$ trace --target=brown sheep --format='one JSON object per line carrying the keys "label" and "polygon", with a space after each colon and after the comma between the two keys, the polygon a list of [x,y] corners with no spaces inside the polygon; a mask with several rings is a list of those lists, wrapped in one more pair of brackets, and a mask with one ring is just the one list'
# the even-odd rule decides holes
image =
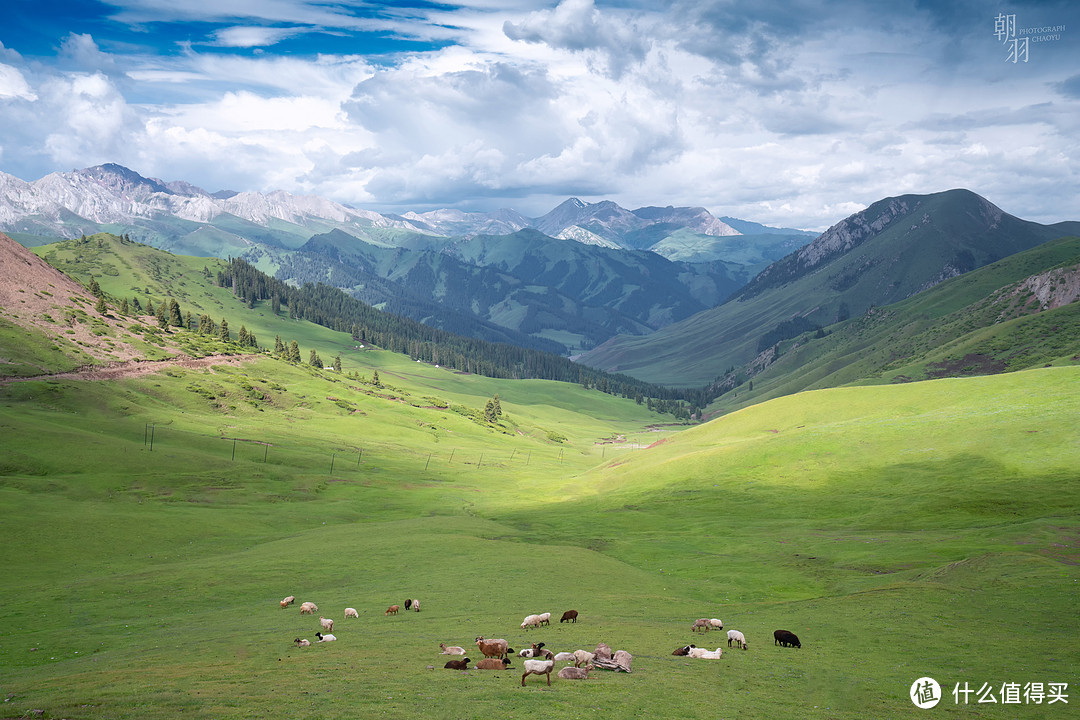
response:
{"label": "brown sheep", "polygon": [[500,659],[494,658],[485,658],[477,662],[476,669],[485,670],[500,670],[510,668],[511,659],[507,658]]}
{"label": "brown sheep", "polygon": [[300,610],[300,614],[309,614],[314,615],[314,613],[318,611],[318,607],[314,602],[307,601],[302,604]]}
{"label": "brown sheep", "polygon": [[560,620],[560,623],[564,622],[569,622],[576,623],[578,616],[578,610],[569,610],[564,612]]}
{"label": "brown sheep", "polygon": [[470,659],[466,657],[459,660],[448,660],[443,667],[448,669],[467,670],[470,660]]}
{"label": "brown sheep", "polygon": [[290,595],[286,597],[280,601],[280,605],[283,609],[288,607],[288,605],[295,603],[295,597]]}
{"label": "brown sheep", "polygon": [[581,668],[568,666],[563,668],[558,672],[557,676],[562,679],[570,679],[574,680],[583,679],[588,679],[588,674],[592,667],[592,665]]}
{"label": "brown sheep", "polygon": [[383,616],[387,616],[392,614],[397,615],[400,609],[400,606],[395,604],[388,607]]}
{"label": "brown sheep", "polygon": [[509,648],[508,643],[505,639],[492,639],[486,640],[481,636],[476,639],[477,646],[486,657],[506,658],[509,653],[514,652],[512,648]]}

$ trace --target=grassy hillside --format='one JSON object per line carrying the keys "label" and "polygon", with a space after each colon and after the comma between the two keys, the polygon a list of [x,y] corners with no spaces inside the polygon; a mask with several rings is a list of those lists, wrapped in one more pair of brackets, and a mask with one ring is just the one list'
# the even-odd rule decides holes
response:
{"label": "grassy hillside", "polygon": [[[1057,367],[992,376],[803,392],[743,409],[692,429],[657,428],[655,415],[636,403],[566,383],[500,380],[451,372],[394,354],[347,345],[326,329],[287,320],[326,358],[341,344],[342,374],[257,356],[232,356],[202,367],[177,365],[109,382],[55,378],[0,381],[0,518],[11,540],[0,549],[7,593],[0,607],[0,660],[7,717],[86,718],[578,717],[923,718],[907,696],[913,680],[929,674],[946,692],[937,713],[994,718],[1065,717],[1069,705],[955,705],[954,684],[1064,683],[1074,704],[1080,651],[1066,639],[1080,635],[1080,451],[1073,426],[1080,410],[1080,367]],[[470,646],[477,635],[507,638],[515,649],[540,640],[553,650],[592,649],[601,641],[635,656],[631,674],[595,671],[586,682],[521,680],[520,658],[509,671],[445,671],[438,644]],[[187,292],[190,307],[227,310],[232,327],[272,328],[221,288]],[[293,637],[315,638],[319,620],[277,603],[290,593],[335,621],[336,642],[297,649]],[[728,650],[721,633],[693,634],[689,626],[697,617],[715,617],[748,636],[749,651]],[[580,622],[522,631],[525,614],[578,609]],[[162,290],[175,297],[201,266],[160,271]],[[670,651],[688,643],[725,650],[720,661],[673,657]],[[770,634],[780,627],[799,634],[802,649],[774,647]],[[423,612],[384,616],[387,605],[421,597]],[[495,424],[483,421],[481,408],[497,394],[504,414]],[[118,267],[108,282],[148,282]],[[358,608],[360,619],[345,621],[344,607]]]}

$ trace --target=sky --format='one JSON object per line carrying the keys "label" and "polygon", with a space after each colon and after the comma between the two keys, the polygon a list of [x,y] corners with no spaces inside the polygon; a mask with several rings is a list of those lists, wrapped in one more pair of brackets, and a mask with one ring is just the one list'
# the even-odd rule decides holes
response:
{"label": "sky", "polygon": [[451,208],[480,211],[510,208],[536,218],[571,196],[590,202],[610,199],[629,209],[652,205],[703,206],[715,215],[819,231],[884,197],[968,187],[1013,215],[1040,222],[1080,220],[1080,8],[1075,0],[1006,3],[977,0],[619,0],[458,0],[385,3],[320,0],[4,0],[0,5],[0,170],[25,180],[110,162],[160,180],[185,180],[207,190],[287,190],[386,213]]}

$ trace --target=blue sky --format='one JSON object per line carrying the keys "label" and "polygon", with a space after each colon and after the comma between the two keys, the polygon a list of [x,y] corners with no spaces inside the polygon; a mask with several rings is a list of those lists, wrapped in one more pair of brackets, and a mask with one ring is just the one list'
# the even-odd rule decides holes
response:
{"label": "blue sky", "polygon": [[206,189],[308,192],[377,211],[511,208],[539,216],[569,196],[624,205],[701,205],[713,212],[769,224],[821,230],[884,196],[967,187],[1015,215],[1044,222],[1080,218],[1080,3],[1068,2],[729,0],[646,2],[495,0],[396,3],[293,0],[117,0],[82,2],[7,0],[0,6],[0,170],[25,180],[113,161],[148,176],[189,181]]}

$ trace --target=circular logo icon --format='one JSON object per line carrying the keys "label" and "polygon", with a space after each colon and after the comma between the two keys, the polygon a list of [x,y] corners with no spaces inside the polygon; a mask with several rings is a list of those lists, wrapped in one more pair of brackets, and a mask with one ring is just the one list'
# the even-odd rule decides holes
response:
{"label": "circular logo icon", "polygon": [[932,708],[938,704],[941,699],[941,688],[937,681],[930,677],[922,677],[915,681],[910,687],[909,696],[914,704],[921,709],[927,709]]}

